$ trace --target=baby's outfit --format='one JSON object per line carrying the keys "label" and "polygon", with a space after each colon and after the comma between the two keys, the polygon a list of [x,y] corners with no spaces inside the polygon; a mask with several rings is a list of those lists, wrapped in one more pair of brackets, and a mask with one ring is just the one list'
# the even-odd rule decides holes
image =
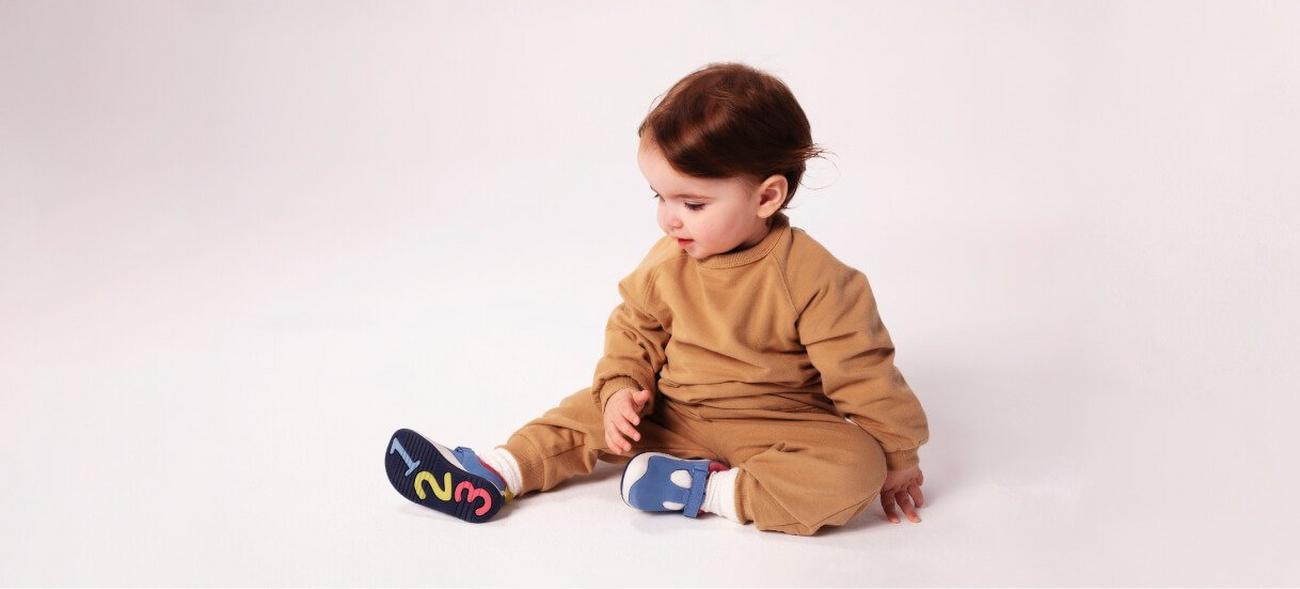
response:
{"label": "baby's outfit", "polygon": [[[894,350],[865,275],[832,256],[825,248],[778,211],[766,236],[756,246],[694,260],[668,235],[657,241],[635,270],[618,283],[622,301],[607,319],[604,355],[597,364],[592,385],[578,391],[513,434],[504,446],[518,468],[518,494],[548,490],[572,477],[590,473],[598,460],[625,464],[633,453],[649,452],[720,461],[735,467],[735,515],[761,529],[808,535],[827,525],[842,525],[871,504],[879,494],[886,472],[918,464],[917,448],[928,441],[928,423],[922,407],[894,363]],[[602,408],[623,387],[657,392],[643,410],[639,434],[628,457],[612,454],[604,443]]]}

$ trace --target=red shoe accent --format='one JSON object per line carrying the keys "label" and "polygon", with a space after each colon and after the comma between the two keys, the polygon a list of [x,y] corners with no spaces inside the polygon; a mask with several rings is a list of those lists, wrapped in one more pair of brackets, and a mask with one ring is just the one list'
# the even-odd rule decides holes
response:
{"label": "red shoe accent", "polygon": [[493,468],[485,462],[479,457],[479,461],[482,466],[492,473],[497,476],[500,480],[505,481],[504,477],[497,470]]}

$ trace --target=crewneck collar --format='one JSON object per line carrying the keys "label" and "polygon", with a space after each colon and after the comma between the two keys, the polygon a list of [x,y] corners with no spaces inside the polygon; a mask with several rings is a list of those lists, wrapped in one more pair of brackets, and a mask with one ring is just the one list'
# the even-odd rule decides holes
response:
{"label": "crewneck collar", "polygon": [[715,254],[698,261],[699,265],[706,268],[732,268],[748,264],[762,259],[775,247],[781,236],[789,226],[789,218],[782,212],[778,211],[774,214],[767,234],[760,242],[746,249],[724,253]]}

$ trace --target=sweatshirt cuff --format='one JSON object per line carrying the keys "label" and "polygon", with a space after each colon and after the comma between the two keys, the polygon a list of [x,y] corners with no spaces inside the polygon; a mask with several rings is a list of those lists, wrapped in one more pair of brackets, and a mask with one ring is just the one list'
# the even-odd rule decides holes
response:
{"label": "sweatshirt cuff", "polygon": [[902,470],[910,467],[919,465],[918,449],[914,449],[895,451],[897,452],[886,452],[885,457],[888,471]]}
{"label": "sweatshirt cuff", "polygon": [[643,387],[635,379],[625,376],[616,376],[605,381],[600,390],[595,393],[598,408],[603,415],[605,406],[613,394],[624,388],[629,388],[640,391]]}

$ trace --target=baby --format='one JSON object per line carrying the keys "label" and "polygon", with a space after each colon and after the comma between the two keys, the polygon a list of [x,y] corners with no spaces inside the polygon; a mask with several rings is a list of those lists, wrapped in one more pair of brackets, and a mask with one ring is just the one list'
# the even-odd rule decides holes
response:
{"label": "baby", "polygon": [[843,525],[879,498],[887,518],[898,524],[900,509],[913,523],[924,500],[917,448],[928,441],[928,423],[922,407],[894,363],[894,350],[865,275],[837,259],[784,214],[809,160],[823,151],[812,143],[808,119],[787,86],[774,76],[742,64],[720,62],[695,71],[671,87],[639,126],[638,164],[657,200],[657,222],[664,233],[636,268],[618,284],[622,300],[607,320],[604,351],[591,383],[513,434],[506,444],[480,454],[463,447],[450,449],[407,429],[397,430],[386,448],[386,472],[397,491],[415,503],[473,522],[489,521],[505,502],[533,491],[547,491],[569,478],[591,473],[598,460],[625,464],[620,486],[624,503],[642,511],[679,513],[693,519],[703,511],[761,529],[809,536],[824,526]]}

